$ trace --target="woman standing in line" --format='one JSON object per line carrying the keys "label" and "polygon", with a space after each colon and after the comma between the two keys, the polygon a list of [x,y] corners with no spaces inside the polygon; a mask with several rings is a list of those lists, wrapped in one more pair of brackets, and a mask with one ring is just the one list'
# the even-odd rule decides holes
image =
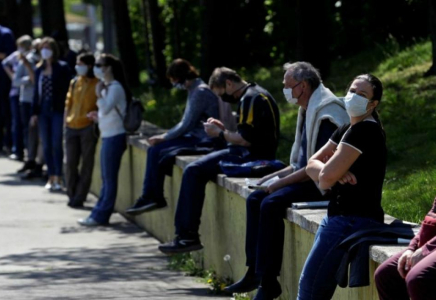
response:
{"label": "woman standing in line", "polygon": [[41,55],[42,61],[39,63],[35,72],[35,83],[31,124],[35,124],[38,121],[43,147],[44,157],[47,165],[49,178],[45,188],[54,191],[58,191],[62,190],[61,183],[63,157],[62,140],[65,102],[66,96],[71,78],[71,73],[66,63],[59,60],[59,49],[54,39],[47,37],[41,41]]}
{"label": "woman standing in line", "polygon": [[[93,68],[95,63],[95,59],[92,53],[85,53],[78,56],[75,68],[77,75],[71,82],[69,91],[67,95],[65,112],[66,126],[65,138],[66,142],[66,182],[68,198],[69,198],[68,206],[73,207],[82,207],[90,188],[94,163],[95,150],[98,138],[94,131],[93,121],[88,118],[88,113],[97,110],[97,97],[95,92],[96,86],[99,81],[94,75]],[[81,161],[80,173],[78,168]]]}
{"label": "woman standing in line", "polygon": [[98,113],[94,111],[88,114],[89,118],[98,121],[102,139],[102,145],[100,155],[101,166],[102,186],[99,199],[88,218],[78,220],[79,224],[85,226],[95,226],[108,224],[109,220],[114,208],[117,193],[118,175],[122,156],[126,148],[126,135],[123,123],[123,119],[126,113],[127,104],[131,100],[132,96],[127,84],[123,66],[120,60],[111,54],[102,54],[97,60],[94,69],[95,76],[101,80],[96,87]]}

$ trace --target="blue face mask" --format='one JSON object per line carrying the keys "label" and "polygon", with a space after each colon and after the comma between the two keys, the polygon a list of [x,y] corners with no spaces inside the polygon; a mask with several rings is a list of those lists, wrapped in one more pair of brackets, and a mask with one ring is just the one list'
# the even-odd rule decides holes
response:
{"label": "blue face mask", "polygon": [[184,84],[179,82],[171,84],[174,86],[172,87],[180,90],[185,90],[186,88]]}

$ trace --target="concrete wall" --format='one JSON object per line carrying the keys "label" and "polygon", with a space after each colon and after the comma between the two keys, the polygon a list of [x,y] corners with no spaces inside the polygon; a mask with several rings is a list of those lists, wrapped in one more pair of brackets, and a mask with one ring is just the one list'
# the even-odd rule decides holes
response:
{"label": "concrete wall", "polygon": [[[219,174],[215,182],[209,182],[206,188],[206,196],[201,223],[201,240],[205,248],[194,255],[198,261],[206,269],[212,269],[222,276],[229,276],[237,281],[245,272],[245,241],[246,219],[245,200],[251,191],[243,185],[243,179],[229,178]],[[280,279],[283,289],[283,293],[280,299],[295,299],[298,287],[299,276],[306,258],[312,246],[314,235],[322,218],[325,214],[326,210],[288,210],[288,219],[285,219],[285,234],[284,257]],[[174,236],[174,217],[180,185],[184,167],[197,157],[177,157],[172,177],[166,177],[165,186],[165,196],[168,202],[168,208],[144,214],[134,218],[126,217],[134,222],[161,241],[170,241]],[[144,139],[135,137],[129,140],[129,147],[123,157],[119,178],[116,211],[123,213],[126,208],[132,205],[137,197],[141,194],[145,165],[147,144]],[[375,288],[372,283],[370,287],[346,289],[338,288],[333,299],[378,299]],[[373,247],[371,251],[372,260],[369,262],[372,274],[380,262],[403,248],[399,247]],[[101,186],[99,156],[97,151],[91,191],[98,196]],[[224,262],[223,258],[228,253],[231,257],[230,263]]]}

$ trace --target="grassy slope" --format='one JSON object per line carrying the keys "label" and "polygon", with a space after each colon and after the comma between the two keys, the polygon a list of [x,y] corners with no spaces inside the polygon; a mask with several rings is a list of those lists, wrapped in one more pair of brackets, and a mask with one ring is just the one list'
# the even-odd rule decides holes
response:
{"label": "grassy slope", "polygon": [[[431,43],[423,42],[401,51],[394,44],[373,49],[346,60],[334,60],[332,67],[331,74],[323,83],[339,96],[343,96],[346,87],[355,75],[367,72],[373,73],[381,79],[384,85],[384,95],[380,108],[381,116],[387,135],[389,158],[383,198],[383,203],[386,213],[405,220],[417,222],[421,220],[430,207],[436,192],[436,77],[423,78],[423,73],[431,66]],[[282,94],[282,81],[283,73],[280,67],[268,69],[262,68],[239,71],[249,81],[255,81],[270,91],[280,106],[282,139],[278,152],[278,158],[289,163],[289,153],[294,137],[297,109],[286,103]],[[150,94],[143,96],[147,106],[146,119],[167,128],[173,125],[179,119],[183,109],[185,95],[171,91],[171,97],[166,90],[155,97]],[[174,96],[178,99],[174,106]],[[153,98],[161,101],[156,102]]]}

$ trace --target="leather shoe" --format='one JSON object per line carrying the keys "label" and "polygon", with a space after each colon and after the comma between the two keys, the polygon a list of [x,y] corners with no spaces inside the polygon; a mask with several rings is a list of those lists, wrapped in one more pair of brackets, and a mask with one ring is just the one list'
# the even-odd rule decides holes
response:
{"label": "leather shoe", "polygon": [[249,275],[247,272],[242,279],[241,279],[237,282],[231,285],[224,288],[224,291],[231,293],[245,293],[250,292],[258,288],[260,283],[260,279],[253,275]]}
{"label": "leather shoe", "polygon": [[267,288],[260,286],[253,300],[272,300],[277,298],[281,295],[282,291],[280,285],[279,283],[277,287],[267,289]]}

